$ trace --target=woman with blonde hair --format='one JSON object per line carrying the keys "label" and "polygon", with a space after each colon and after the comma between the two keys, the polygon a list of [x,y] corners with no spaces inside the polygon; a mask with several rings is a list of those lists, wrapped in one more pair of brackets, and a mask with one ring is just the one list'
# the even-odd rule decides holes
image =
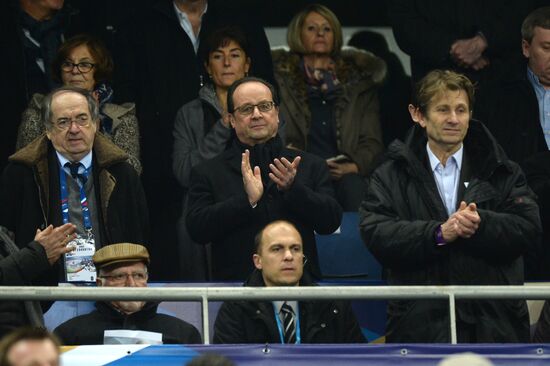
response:
{"label": "woman with blonde hair", "polygon": [[276,80],[280,88],[281,104],[281,116],[286,122],[286,143],[290,147],[310,152],[326,159],[332,177],[337,198],[345,211],[356,211],[363,197],[364,187],[364,177],[369,171],[383,147],[379,118],[377,88],[385,76],[385,64],[382,60],[367,52],[352,48],[342,48],[343,42],[341,26],[335,14],[323,5],[311,4],[294,16],[288,27],[287,40],[290,51],[279,49],[272,52]]}

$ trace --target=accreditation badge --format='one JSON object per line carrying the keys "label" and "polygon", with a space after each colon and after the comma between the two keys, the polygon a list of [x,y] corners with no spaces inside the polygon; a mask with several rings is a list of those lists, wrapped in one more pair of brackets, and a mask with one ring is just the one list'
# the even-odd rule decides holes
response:
{"label": "accreditation badge", "polygon": [[65,265],[66,281],[69,282],[81,282],[79,283],[91,282],[95,283],[97,276],[96,269],[94,264],[92,258],[95,253],[95,242],[93,236],[90,235],[86,238],[79,235],[75,239],[67,244],[68,246],[72,246],[76,249],[70,252],[65,254]]}

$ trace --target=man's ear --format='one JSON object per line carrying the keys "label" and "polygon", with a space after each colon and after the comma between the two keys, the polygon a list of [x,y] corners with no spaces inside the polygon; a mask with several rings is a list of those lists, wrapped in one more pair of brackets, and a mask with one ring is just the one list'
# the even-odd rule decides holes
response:
{"label": "man's ear", "polygon": [[523,39],[522,40],[522,52],[525,58],[529,59],[530,55],[530,44],[527,40]]}
{"label": "man's ear", "polygon": [[411,104],[409,104],[408,109],[411,116],[411,118],[414,122],[419,124],[423,127],[425,127],[425,124],[424,119],[422,113],[419,108]]}
{"label": "man's ear", "polygon": [[227,114],[228,116],[229,122],[231,126],[234,130],[235,127],[234,125],[235,123],[235,119],[233,113],[229,113]]}
{"label": "man's ear", "polygon": [[262,269],[262,265],[261,256],[257,254],[253,254],[253,259],[254,265],[256,269],[260,270]]}

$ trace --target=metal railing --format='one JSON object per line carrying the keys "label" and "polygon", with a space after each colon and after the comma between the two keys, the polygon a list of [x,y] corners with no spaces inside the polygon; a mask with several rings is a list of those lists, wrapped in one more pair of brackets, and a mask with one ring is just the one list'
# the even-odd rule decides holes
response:
{"label": "metal railing", "polygon": [[313,300],[344,299],[381,300],[404,299],[447,299],[449,303],[451,338],[451,344],[457,344],[455,305],[457,299],[526,299],[535,300],[550,299],[550,285],[525,285],[523,286],[326,286],[304,287],[176,287],[162,288],[90,287],[0,287],[0,300],[78,300],[95,301],[102,300],[139,301],[200,301],[202,305],[203,335],[205,344],[209,344],[209,331],[208,302],[213,301],[242,300]]}

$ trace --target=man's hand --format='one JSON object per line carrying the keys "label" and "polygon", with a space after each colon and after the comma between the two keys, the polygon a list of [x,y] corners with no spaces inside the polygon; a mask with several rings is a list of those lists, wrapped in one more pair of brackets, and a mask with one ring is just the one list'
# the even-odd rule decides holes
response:
{"label": "man's hand", "polygon": [[292,185],[294,181],[301,158],[302,157],[298,156],[291,162],[284,157],[280,159],[274,159],[274,163],[270,165],[271,172],[269,174],[270,179],[277,184],[278,189],[281,191],[285,191],[289,189]]}
{"label": "man's hand", "polygon": [[74,247],[67,247],[67,244],[71,241],[76,238],[76,226],[70,223],[54,228],[53,225],[49,225],[46,229],[42,230],[38,229],[37,230],[34,240],[44,247],[49,263],[52,265],[58,260],[60,256],[72,251]]}
{"label": "man's hand", "polygon": [[482,57],[473,63],[471,67],[475,70],[478,71],[486,67],[490,64],[489,60],[486,57]]}
{"label": "man's hand", "polygon": [[242,155],[241,167],[241,171],[243,179],[244,188],[246,193],[248,197],[249,202],[253,207],[261,198],[264,190],[261,175],[260,168],[257,166],[255,166],[253,171],[250,164],[250,153],[247,148]]}
{"label": "man's hand", "polygon": [[466,204],[466,202],[462,201],[457,211],[451,215],[445,223],[441,225],[443,238],[448,243],[455,241],[458,237],[463,238],[470,238],[478,230],[481,219],[477,211],[477,207],[475,203]]}
{"label": "man's hand", "polygon": [[333,161],[327,161],[327,165],[328,165],[331,177],[333,180],[337,180],[341,179],[343,175],[351,173],[358,173],[358,166],[353,162],[338,163]]}
{"label": "man's hand", "polygon": [[[464,67],[468,68],[472,67],[479,59],[483,57],[483,53],[488,46],[487,42],[483,36],[477,35],[473,37],[468,39],[461,39],[454,42],[451,47],[450,52],[452,57],[458,65]],[[479,63],[477,66],[481,66]],[[485,67],[486,65],[482,66]]]}

